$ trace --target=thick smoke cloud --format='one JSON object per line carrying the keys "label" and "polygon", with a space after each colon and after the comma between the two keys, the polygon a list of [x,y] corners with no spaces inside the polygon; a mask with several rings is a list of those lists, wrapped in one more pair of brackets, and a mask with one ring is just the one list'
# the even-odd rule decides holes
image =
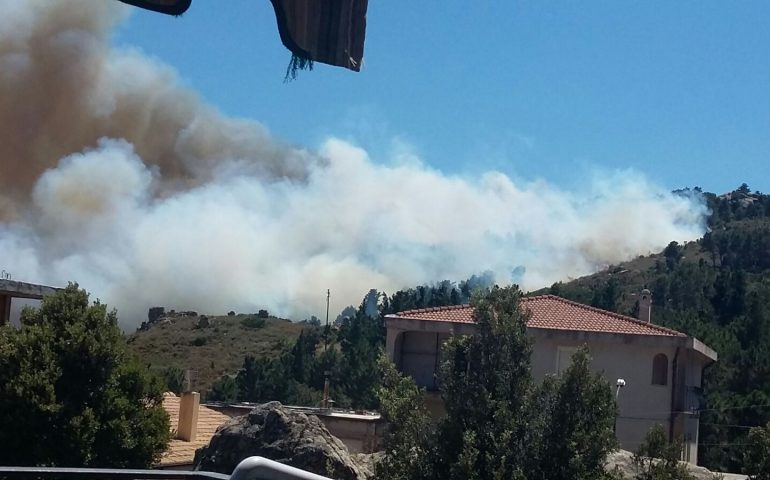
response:
{"label": "thick smoke cloud", "polygon": [[313,154],[283,145],[254,122],[223,117],[179,85],[170,69],[135,52],[117,51],[109,46],[110,30],[125,14],[116,2],[76,0],[0,0],[6,20],[0,23],[0,237],[0,263],[15,279],[56,284],[73,279],[119,310],[125,327],[138,324],[154,304],[214,313],[263,309],[299,319],[322,311],[327,287],[333,291],[333,310],[358,301],[370,287],[387,291],[446,278],[458,280],[489,269],[500,283],[515,281],[527,288],[539,287],[664,247],[669,241],[694,239],[703,232],[704,207],[699,201],[669,194],[630,172],[600,176],[581,192],[567,193],[542,182],[517,184],[501,173],[490,172],[477,178],[448,176],[418,163],[378,163],[354,145],[331,137]]}
{"label": "thick smoke cloud", "polygon": [[209,180],[216,169],[232,163],[260,178],[303,178],[308,155],[273,140],[262,126],[253,121],[225,118],[202,103],[194,93],[179,86],[175,73],[169,68],[135,51],[117,51],[110,48],[110,31],[129,11],[116,1],[88,0],[0,0],[0,96],[0,218],[17,216],[29,190],[43,172],[65,156],[96,144],[101,137],[122,138],[133,144],[145,163],[154,167],[160,180],[157,186],[161,191],[189,187]]}

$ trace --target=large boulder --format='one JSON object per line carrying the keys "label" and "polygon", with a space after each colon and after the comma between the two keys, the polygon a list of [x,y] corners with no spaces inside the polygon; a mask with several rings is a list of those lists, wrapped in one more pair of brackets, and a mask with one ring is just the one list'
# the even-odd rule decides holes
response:
{"label": "large boulder", "polygon": [[250,456],[260,456],[318,474],[344,480],[365,480],[371,477],[371,471],[367,468],[359,466],[344,444],[330,433],[321,421],[315,416],[286,409],[278,402],[270,402],[256,407],[249,414],[231,419],[229,422],[219,427],[209,444],[196,452],[194,463],[195,469],[230,474],[241,460]]}
{"label": "large boulder", "polygon": [[[625,480],[635,479],[638,473],[633,463],[633,453],[623,450],[619,450],[610,454],[607,459],[606,469],[613,472],[616,468],[621,477]],[[726,474],[721,474],[712,472],[703,467],[690,464],[685,464],[693,480],[714,480],[720,478],[727,480],[735,480],[746,479],[747,477],[742,475]]]}

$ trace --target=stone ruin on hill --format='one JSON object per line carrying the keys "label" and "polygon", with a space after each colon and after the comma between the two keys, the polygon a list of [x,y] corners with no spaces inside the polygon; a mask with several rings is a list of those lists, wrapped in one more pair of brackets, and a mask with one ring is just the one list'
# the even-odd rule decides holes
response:
{"label": "stone ruin on hill", "polygon": [[175,318],[186,317],[198,317],[198,312],[192,311],[184,311],[176,312],[175,310],[165,311],[165,307],[159,306],[149,308],[148,313],[148,320],[144,322],[139,326],[138,331],[144,331],[149,330],[152,326],[164,323],[173,323]]}

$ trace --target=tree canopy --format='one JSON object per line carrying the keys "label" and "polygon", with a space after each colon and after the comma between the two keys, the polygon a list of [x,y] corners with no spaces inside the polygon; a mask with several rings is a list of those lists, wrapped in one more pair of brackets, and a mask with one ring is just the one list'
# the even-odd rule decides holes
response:
{"label": "tree canopy", "polygon": [[679,193],[699,196],[711,212],[707,219],[709,230],[700,240],[682,245],[672,241],[659,255],[635,260],[606,270],[598,274],[571,282],[554,284],[549,291],[570,299],[635,316],[638,310],[637,295],[643,287],[652,291],[652,321],[699,338],[719,353],[719,361],[704,371],[699,461],[710,470],[740,472],[744,465],[744,452],[750,427],[765,426],[770,419],[770,279],[770,195],[753,192],[744,184],[732,192],[719,196],[696,189]]}
{"label": "tree canopy", "polygon": [[21,329],[9,325],[0,328],[0,464],[7,465],[137,468],[149,467],[166,448],[170,437],[168,416],[162,406],[163,384],[138,364],[128,354],[115,312],[98,302],[90,303],[88,294],[71,283],[66,289],[44,299],[38,309],[25,308],[21,316]]}

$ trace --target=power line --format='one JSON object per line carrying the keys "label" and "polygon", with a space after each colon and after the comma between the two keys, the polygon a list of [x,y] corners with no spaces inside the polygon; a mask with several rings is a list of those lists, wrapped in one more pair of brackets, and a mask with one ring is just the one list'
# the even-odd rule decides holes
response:
{"label": "power line", "polygon": [[[762,404],[758,405],[739,406],[718,408],[696,409],[692,410],[672,411],[643,412],[633,412],[637,415],[646,415],[651,416],[660,415],[681,414],[683,413],[688,414],[705,412],[714,411],[722,411],[742,409],[759,408],[770,408],[770,404]],[[638,418],[636,417],[627,417],[630,418]]]}
{"label": "power line", "polygon": [[714,408],[697,410],[698,412],[715,411],[722,411],[739,409],[758,408],[770,408],[770,404],[764,404],[760,405],[738,406],[734,407]]}
{"label": "power line", "polygon": [[748,443],[700,443],[697,445],[702,446],[731,446],[729,447],[736,446],[750,446],[754,444]]}
{"label": "power line", "polygon": [[704,422],[700,422],[701,425],[705,425],[716,426],[734,428],[741,428],[746,429],[755,428],[759,426],[760,425],[750,426],[744,425],[726,424],[712,423]]}

